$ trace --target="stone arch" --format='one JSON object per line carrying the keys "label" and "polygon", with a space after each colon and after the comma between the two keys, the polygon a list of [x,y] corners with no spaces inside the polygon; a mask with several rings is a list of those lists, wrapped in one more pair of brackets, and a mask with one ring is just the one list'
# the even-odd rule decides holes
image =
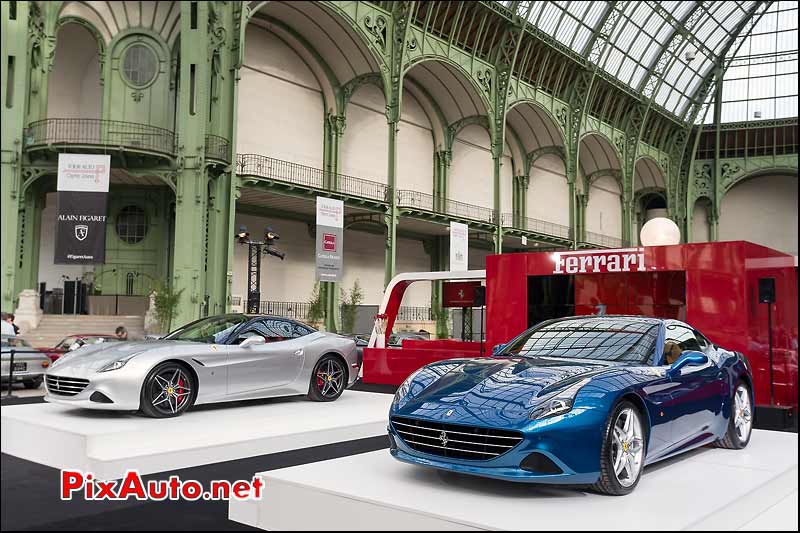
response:
{"label": "stone arch", "polygon": [[440,56],[425,55],[419,57],[405,65],[403,72],[403,78],[410,77],[426,89],[441,108],[448,124],[452,124],[462,119],[473,116],[486,116],[491,129],[491,122],[489,118],[492,114],[492,109],[488,97],[487,88],[481,84],[460,65]]}
{"label": "stone arch", "polygon": [[47,110],[47,118],[100,119],[103,114],[103,57],[105,44],[96,29],[87,21],[73,17],[65,18],[57,26],[56,40],[62,40],[55,50],[52,67],[48,75]]}
{"label": "stone arch", "polygon": [[797,255],[798,232],[798,216],[797,205],[798,185],[797,172],[770,171],[765,169],[757,172],[750,173],[746,179],[740,179],[731,187],[726,190],[717,207],[718,218],[718,240],[746,240],[792,254]]}
{"label": "stone arch", "polygon": [[301,36],[329,68],[334,78],[342,83],[366,74],[377,73],[386,80],[382,70],[383,58],[364,29],[335,5],[324,2],[311,2],[307,1],[293,2],[274,1],[272,2],[251,2],[247,17],[247,24],[263,19],[279,22]]}

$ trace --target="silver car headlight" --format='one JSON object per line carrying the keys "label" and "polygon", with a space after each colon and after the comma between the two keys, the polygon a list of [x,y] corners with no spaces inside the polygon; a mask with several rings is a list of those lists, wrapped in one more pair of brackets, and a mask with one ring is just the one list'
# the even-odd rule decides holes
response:
{"label": "silver car headlight", "polygon": [[529,420],[538,420],[567,413],[572,409],[575,398],[580,389],[590,381],[590,378],[586,378],[564,389],[546,397],[539,402],[529,413]]}
{"label": "silver car headlight", "polygon": [[110,371],[117,370],[124,367],[132,358],[144,351],[140,351],[127,355],[108,364],[96,371],[99,372],[105,372]]}

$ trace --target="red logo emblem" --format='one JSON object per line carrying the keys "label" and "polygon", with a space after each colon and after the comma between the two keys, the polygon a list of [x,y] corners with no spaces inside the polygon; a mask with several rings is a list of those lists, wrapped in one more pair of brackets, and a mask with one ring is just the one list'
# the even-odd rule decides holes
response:
{"label": "red logo emblem", "polygon": [[327,234],[327,233],[323,235],[322,245],[323,251],[332,252],[336,252],[336,234]]}

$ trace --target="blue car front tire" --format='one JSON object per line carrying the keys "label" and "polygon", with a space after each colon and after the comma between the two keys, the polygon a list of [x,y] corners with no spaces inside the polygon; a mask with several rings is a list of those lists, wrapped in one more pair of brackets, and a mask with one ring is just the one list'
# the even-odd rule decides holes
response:
{"label": "blue car front tire", "polygon": [[604,494],[615,495],[625,495],[633,491],[637,486],[644,468],[647,436],[646,420],[637,406],[627,400],[623,400],[614,407],[606,423],[603,444],[601,448],[600,465],[600,476],[597,482],[593,485],[593,489]]}

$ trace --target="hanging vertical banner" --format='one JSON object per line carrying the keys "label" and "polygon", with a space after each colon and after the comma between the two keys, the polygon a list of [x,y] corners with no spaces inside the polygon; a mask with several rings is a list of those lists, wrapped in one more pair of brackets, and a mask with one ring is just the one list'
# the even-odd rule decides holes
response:
{"label": "hanging vertical banner", "polygon": [[468,225],[456,222],[450,222],[450,271],[464,271],[468,270]]}
{"label": "hanging vertical banner", "polygon": [[107,196],[109,188],[110,155],[59,154],[57,186],[57,212],[55,234],[55,264],[102,264],[105,260],[106,226],[107,212]]}
{"label": "hanging vertical banner", "polygon": [[333,282],[339,282],[342,278],[342,264],[344,206],[343,201],[318,196],[316,204],[316,279],[320,281]]}

